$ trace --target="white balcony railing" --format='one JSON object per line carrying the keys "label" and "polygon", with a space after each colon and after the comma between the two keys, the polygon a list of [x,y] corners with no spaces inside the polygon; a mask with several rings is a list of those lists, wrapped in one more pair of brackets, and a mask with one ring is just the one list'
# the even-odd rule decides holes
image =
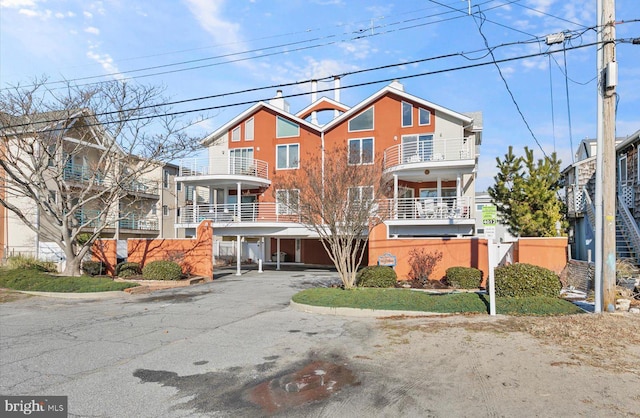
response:
{"label": "white balcony railing", "polygon": [[186,159],[180,160],[180,167],[179,176],[228,175],[244,175],[258,177],[268,179],[268,163],[264,161],[251,158],[233,157],[218,157],[207,159]]}
{"label": "white balcony railing", "polygon": [[[204,220],[210,220],[221,223],[266,222],[277,222],[300,223],[300,215],[291,212],[288,208],[273,202],[264,202],[262,203],[241,203],[239,213],[237,204],[202,204],[194,206],[187,206],[180,208],[179,223],[199,223]],[[391,199],[383,199],[378,202],[378,215],[384,220],[431,220],[470,219],[472,215],[469,197],[441,197],[439,198],[413,198]]]}
{"label": "white balcony railing", "polygon": [[215,222],[230,223],[251,222],[292,222],[296,223],[300,222],[300,217],[281,205],[271,202],[264,202],[260,203],[241,203],[239,214],[237,204],[202,204],[194,206],[187,206],[180,208],[180,212],[179,223],[198,223],[204,220],[212,220]]}
{"label": "white balcony railing", "polygon": [[456,161],[472,159],[475,157],[471,153],[471,147],[467,138],[442,139],[437,138],[432,140],[398,144],[389,148],[384,151],[384,168],[387,169],[398,165],[420,163],[435,161]]}
{"label": "white balcony railing", "polygon": [[385,205],[386,220],[417,220],[471,219],[470,197],[435,197],[431,198],[398,198],[396,203],[393,198],[383,201]]}

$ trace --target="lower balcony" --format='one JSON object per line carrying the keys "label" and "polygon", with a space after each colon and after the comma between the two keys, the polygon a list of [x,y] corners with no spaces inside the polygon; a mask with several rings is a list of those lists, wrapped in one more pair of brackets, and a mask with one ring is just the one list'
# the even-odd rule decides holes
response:
{"label": "lower balcony", "polygon": [[381,202],[384,208],[385,220],[438,220],[461,219],[471,219],[471,203],[469,197],[434,197],[432,198],[410,198],[388,199]]}
{"label": "lower balcony", "polygon": [[157,218],[142,217],[131,215],[118,221],[120,229],[126,229],[140,231],[150,231],[155,232],[159,231],[159,223]]}
{"label": "lower balcony", "polygon": [[203,204],[192,206],[188,206],[180,208],[180,215],[178,219],[178,223],[183,224],[198,224],[204,220],[211,220],[215,223],[255,223],[259,222],[278,223],[300,223],[300,218],[297,214],[293,214],[281,205],[271,202],[262,202],[260,203],[241,203],[239,210],[237,204]]}

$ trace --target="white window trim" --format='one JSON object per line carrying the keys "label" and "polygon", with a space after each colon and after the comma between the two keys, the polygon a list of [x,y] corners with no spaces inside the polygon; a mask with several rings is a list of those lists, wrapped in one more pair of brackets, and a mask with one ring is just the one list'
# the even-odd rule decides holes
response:
{"label": "white window trim", "polygon": [[[348,132],[356,132],[373,131],[375,128],[375,106],[372,106],[368,108],[359,113],[348,120],[347,123]],[[370,110],[371,108],[372,114],[372,127],[369,129],[351,130],[350,125],[350,121],[356,118],[366,112]]]}
{"label": "white window trim", "polygon": [[168,170],[163,170],[163,178],[162,180],[164,189],[168,189],[169,188],[170,180],[170,174]]}
{"label": "white window trim", "polygon": [[[276,170],[292,170],[299,169],[300,167],[300,144],[298,143],[290,143],[288,144],[277,144],[275,152],[276,150],[275,162]],[[288,159],[289,155],[288,148],[293,145],[297,145],[298,147],[298,157],[297,166],[295,167],[286,167],[282,168],[278,167],[278,149],[281,147],[287,147],[287,163],[289,162]]]}
{"label": "white window trim", "polygon": [[348,198],[350,201],[354,201],[351,199],[351,194],[352,190],[358,190],[358,201],[362,201],[363,199],[363,191],[366,189],[371,191],[370,195],[371,197],[371,201],[373,201],[375,196],[374,191],[374,187],[371,185],[368,185],[364,186],[353,186],[348,188]]}
{"label": "white window trim", "polygon": [[[348,141],[347,147],[348,151],[347,158],[348,165],[370,165],[374,164],[375,160],[375,137],[363,137],[361,138],[349,138]],[[371,139],[373,147],[372,148],[372,160],[373,161],[364,163],[365,162],[355,163],[356,164],[349,163],[349,159],[350,145],[351,141],[360,141],[360,159],[362,162],[362,141],[367,139]]]}
{"label": "white window trim", "polygon": [[[276,138],[280,139],[283,138],[289,138],[300,137],[300,126],[299,124],[288,119],[277,115],[276,120]],[[278,121],[281,120],[292,124],[297,125],[297,129],[298,131],[296,135],[283,136],[279,136],[278,133]]]}
{"label": "white window trim", "polygon": [[[240,142],[241,138],[240,126],[238,126],[232,130],[231,133],[231,142]],[[235,136],[236,137],[235,133],[237,132],[237,139],[234,139]]]}
{"label": "white window trim", "polygon": [[[401,126],[404,127],[412,127],[413,125],[413,112],[414,106],[410,103],[402,100],[401,105]],[[411,110],[410,113],[410,124],[406,125],[404,123],[404,109],[405,105],[409,105]]]}
{"label": "white window trim", "polygon": [[[418,126],[427,126],[431,125],[432,115],[430,111],[424,108],[418,108]],[[420,111],[425,111],[429,115],[429,119],[428,123],[424,124],[425,123],[420,123]]]}
{"label": "white window trim", "polygon": [[[627,156],[628,155],[624,154],[619,157],[618,162],[618,174],[619,172],[618,180],[618,184],[623,186],[628,184],[628,163]],[[625,180],[623,183],[622,178],[622,162],[624,159],[625,173]]]}
{"label": "white window trim", "polygon": [[168,205],[163,205],[162,207],[162,211],[163,217],[168,217],[169,215],[169,210]]}
{"label": "white window trim", "polygon": [[[298,201],[296,206],[300,207],[299,206],[300,202],[300,189],[276,189],[276,214],[281,215],[294,215],[298,212],[293,211],[290,207],[281,203],[278,198],[281,192],[286,192],[287,200],[290,200],[292,192],[297,192]],[[282,206],[283,210],[280,210]]]}
{"label": "white window trim", "polygon": [[[244,140],[247,141],[253,141],[255,136],[255,122],[253,117],[252,117],[245,122],[244,136]],[[247,128],[249,123],[251,123],[251,128],[250,130]],[[249,131],[251,131],[251,137],[248,136]]]}

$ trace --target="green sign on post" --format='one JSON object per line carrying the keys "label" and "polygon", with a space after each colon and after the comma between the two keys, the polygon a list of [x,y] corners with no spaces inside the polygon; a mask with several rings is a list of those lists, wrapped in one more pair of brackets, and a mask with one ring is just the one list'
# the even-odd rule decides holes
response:
{"label": "green sign on post", "polygon": [[495,236],[497,221],[497,210],[496,206],[492,205],[484,205],[482,208],[482,224],[484,229],[484,233],[485,237],[493,239]]}

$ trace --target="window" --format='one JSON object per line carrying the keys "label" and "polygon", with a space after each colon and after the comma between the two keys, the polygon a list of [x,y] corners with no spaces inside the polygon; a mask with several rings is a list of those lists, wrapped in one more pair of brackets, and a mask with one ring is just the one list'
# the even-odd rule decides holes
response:
{"label": "window", "polygon": [[352,132],[356,131],[371,130],[374,128],[374,109],[375,108],[371,107],[348,121],[348,131]]}
{"label": "window", "polygon": [[425,109],[421,108],[419,108],[419,125],[430,125],[430,120],[431,112]]}
{"label": "window", "polygon": [[245,133],[244,137],[245,141],[253,141],[254,139],[254,118],[251,118],[245,122]]}
{"label": "window", "polygon": [[423,188],[425,189],[420,189],[420,198],[435,197],[456,197],[456,188],[442,188],[441,191],[441,196],[438,196],[436,188]]}
{"label": "window", "polygon": [[356,203],[369,202],[373,201],[374,194],[373,191],[373,186],[359,186],[357,187],[350,187],[348,190],[348,198],[350,202]]}
{"label": "window", "polygon": [[47,148],[47,152],[49,156],[48,161],[48,167],[53,167],[55,164],[56,146],[54,145],[49,145]]}
{"label": "window", "polygon": [[299,168],[299,144],[284,144],[277,146],[277,169],[295,169]]}
{"label": "window", "polygon": [[239,142],[240,140],[240,125],[232,130],[231,141],[234,142]]}
{"label": "window", "polygon": [[277,123],[276,128],[276,137],[278,138],[295,137],[299,136],[299,125],[279,116],[278,115],[276,123]]}
{"label": "window", "polygon": [[295,189],[288,190],[284,189],[276,190],[276,213],[282,215],[287,215],[294,214],[298,213],[299,197],[299,190]]}
{"label": "window", "polygon": [[194,186],[185,185],[185,200],[193,202],[194,198]]}
{"label": "window", "polygon": [[364,138],[362,139],[353,139],[349,140],[349,164],[354,165],[369,164],[373,163],[373,157],[374,153],[373,144],[373,138]]}
{"label": "window", "polygon": [[167,205],[163,205],[162,208],[163,216],[168,216],[169,214],[168,206]]}
{"label": "window", "polygon": [[619,184],[622,185],[626,185],[627,183],[627,157],[628,156],[624,155],[619,158]]}
{"label": "window", "polygon": [[[408,135],[402,137],[402,162],[418,162],[429,161],[436,158],[433,152],[433,135]],[[439,153],[437,157],[441,157]],[[443,155],[442,158],[437,159],[443,159]]]}
{"label": "window", "polygon": [[169,173],[167,170],[163,170],[163,186],[166,190],[169,186]]}
{"label": "window", "polygon": [[402,102],[402,127],[406,127],[413,126],[413,107],[410,103],[404,102]]}
{"label": "window", "polygon": [[177,191],[181,191],[182,190],[182,186],[181,182],[178,182],[176,186],[177,187]]}
{"label": "window", "polygon": [[254,162],[253,157],[254,153],[253,148],[237,148],[235,149],[230,149],[229,152],[230,174],[251,174],[251,171],[254,170]]}
{"label": "window", "polygon": [[157,215],[157,206],[154,204],[151,208],[151,214],[153,215]]}

